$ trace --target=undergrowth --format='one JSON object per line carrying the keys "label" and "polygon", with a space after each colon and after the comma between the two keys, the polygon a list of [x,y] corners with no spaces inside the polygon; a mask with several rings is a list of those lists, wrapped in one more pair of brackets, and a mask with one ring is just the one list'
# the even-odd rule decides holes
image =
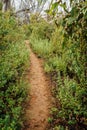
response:
{"label": "undergrowth", "polygon": [[[43,57],[45,60],[45,71],[51,75],[52,76],[52,80],[55,80],[54,94],[56,101],[55,107],[51,109],[52,117],[53,118],[49,118],[49,123],[50,121],[51,127],[55,130],[82,130],[86,130],[87,128],[87,85],[86,74],[87,76],[86,69],[86,62],[87,58],[86,54],[87,45],[86,47],[87,37],[87,32],[86,28],[87,24],[87,8],[86,4],[83,3],[85,2],[80,2],[82,3],[79,3],[75,6],[73,6],[69,14],[59,20],[59,21],[56,27],[54,24],[49,24],[45,21],[43,26],[42,21],[34,21],[36,22],[30,24],[28,28],[30,37],[29,36],[31,46],[35,52],[39,57]],[[45,37],[46,38],[41,37],[46,33],[50,33],[49,38]],[[46,26],[47,25],[49,26],[45,32],[43,31]],[[53,27],[50,32],[50,27]],[[38,29],[38,34],[37,32]]]}
{"label": "undergrowth", "polygon": [[49,40],[45,39],[47,40],[38,39],[40,40],[36,39],[35,39],[31,37],[30,39],[30,43],[34,51],[38,56],[38,57],[42,57],[45,58],[49,57],[51,50],[51,43],[47,41]]}
{"label": "undergrowth", "polygon": [[20,130],[23,125],[23,120],[22,116],[23,112],[23,102],[25,101],[27,93],[27,83],[25,82],[24,81],[23,77],[24,71],[27,66],[29,55],[29,51],[26,46],[24,42],[24,38],[23,29],[22,27],[19,27],[17,22],[13,16],[12,17],[10,12],[8,12],[4,13],[0,12],[0,129],[3,130]]}

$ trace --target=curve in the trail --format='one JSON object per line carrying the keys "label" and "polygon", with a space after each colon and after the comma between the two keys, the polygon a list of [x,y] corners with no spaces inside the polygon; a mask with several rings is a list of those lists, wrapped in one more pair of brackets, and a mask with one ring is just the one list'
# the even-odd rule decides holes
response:
{"label": "curve in the trail", "polygon": [[30,69],[28,77],[30,84],[31,87],[30,92],[30,101],[27,108],[26,113],[26,130],[46,130],[48,125],[47,119],[48,120],[51,103],[50,95],[50,91],[49,89],[50,83],[44,72],[41,61],[40,59],[36,57],[36,56],[32,51],[30,48]]}

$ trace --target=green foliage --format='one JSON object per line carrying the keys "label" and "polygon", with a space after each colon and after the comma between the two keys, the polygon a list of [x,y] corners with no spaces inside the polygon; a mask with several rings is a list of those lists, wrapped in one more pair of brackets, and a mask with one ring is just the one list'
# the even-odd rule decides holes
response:
{"label": "green foliage", "polygon": [[[30,34],[32,38],[38,39],[42,39],[42,40],[46,39],[50,40],[50,39],[52,35],[53,29],[54,27],[45,20],[42,18],[37,15],[39,14],[34,14],[36,15],[32,15],[30,19],[30,23],[28,27],[29,34]],[[31,31],[31,35],[30,33]]]}
{"label": "green foliage", "polygon": [[[56,99],[56,104],[55,108],[57,108],[52,111],[53,116],[52,121],[52,128],[54,123],[54,129],[60,129],[71,130],[69,129],[78,130],[86,130],[87,128],[87,79],[86,81],[87,71],[86,73],[87,66],[86,61],[87,63],[87,1],[83,2],[75,2],[71,1],[71,4],[73,4],[72,8],[71,6],[71,11],[62,18],[60,20],[56,28],[52,23],[53,26],[51,36],[48,42],[45,33],[45,31],[49,32],[49,29],[45,30],[44,29],[45,27],[44,22],[37,22],[37,20],[30,26],[31,30],[31,35],[30,37],[31,41],[30,41],[33,48],[36,53],[41,57],[45,58],[45,70],[46,72],[51,74],[52,75],[52,79],[55,80],[54,95]],[[52,5],[52,11],[54,11],[58,4],[56,4],[56,3]],[[66,7],[64,5],[60,5],[64,8],[66,11]],[[50,118],[49,121],[51,123]]]}
{"label": "green foliage", "polygon": [[51,47],[51,43],[48,41],[51,39],[53,30],[54,30],[54,27],[45,20],[42,18],[37,15],[39,14],[34,14],[36,15],[32,15],[30,19],[30,24],[28,25],[27,34],[28,35],[30,35],[29,38],[30,43],[34,50],[38,55],[38,56],[46,58],[49,57],[52,48]]}
{"label": "green foliage", "polygon": [[0,1],[0,10],[2,10],[2,3]]}
{"label": "green foliage", "polygon": [[0,13],[0,126],[1,130],[20,130],[23,122],[21,118],[22,112],[23,111],[22,104],[26,97],[26,92],[25,87],[26,85],[23,80],[22,77],[23,74],[25,69],[25,66],[28,60],[28,54],[29,54],[28,50],[23,41],[24,40],[23,31],[21,27],[19,27],[14,17],[9,15],[11,14],[8,12],[4,14]]}
{"label": "green foliage", "polygon": [[41,57],[45,58],[49,57],[51,50],[51,45],[50,41],[49,43],[47,39],[43,40],[40,39],[40,40],[32,38],[31,37],[30,42],[32,47],[35,52],[35,54],[36,52],[38,56]]}
{"label": "green foliage", "polygon": [[[59,98],[60,102],[60,106],[61,106],[55,118],[60,118],[61,118],[61,122],[62,120],[66,120],[68,124],[68,129],[70,129],[70,127],[73,127],[73,129],[80,129],[80,127],[81,126],[77,126],[78,124],[80,125],[82,124],[84,128],[81,128],[82,129],[86,129],[87,127],[87,93],[87,89],[86,84],[87,86],[86,75],[86,62],[87,58],[86,54],[87,44],[86,46],[87,39],[87,35],[86,37],[87,31],[86,33],[87,19],[86,15],[87,11],[87,6],[86,2],[81,2],[83,3],[78,3],[77,6],[73,6],[68,16],[67,14],[62,20],[62,25],[63,31],[61,34],[60,31],[61,24],[60,27],[58,25],[58,34],[55,32],[54,31],[55,37],[53,37],[53,43],[56,43],[54,47],[54,51],[55,55],[58,55],[58,60],[55,65],[60,67],[59,68],[58,70],[57,67],[56,68],[55,70],[58,76],[56,79],[58,86],[57,88],[56,86],[56,97]],[[48,62],[48,64],[49,66],[53,66],[53,68],[51,67],[51,73],[53,70],[55,61],[52,62]],[[62,70],[61,67],[61,66],[59,66],[60,56],[62,65],[63,65],[64,62],[64,66]],[[60,40],[55,40],[58,38]],[[54,118],[54,123],[55,121],[55,119]],[[62,37],[61,39],[59,38]]]}
{"label": "green foliage", "polygon": [[52,118],[49,117],[48,120],[49,124],[50,123],[52,122]]}

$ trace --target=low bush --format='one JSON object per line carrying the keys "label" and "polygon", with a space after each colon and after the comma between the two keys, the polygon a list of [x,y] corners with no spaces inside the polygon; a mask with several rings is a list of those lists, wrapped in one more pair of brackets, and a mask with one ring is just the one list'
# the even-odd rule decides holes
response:
{"label": "low bush", "polygon": [[18,26],[17,22],[14,17],[10,15],[10,12],[5,13],[1,13],[0,11],[0,126],[1,130],[20,130],[23,122],[22,119],[23,109],[22,105],[24,101],[26,98],[27,91],[26,90],[26,83],[24,83],[23,78],[22,79],[23,75],[27,62],[28,64],[29,52],[24,42],[24,37],[22,29],[23,28]]}
{"label": "low bush", "polygon": [[30,25],[29,23],[27,33],[29,37],[29,34],[32,38],[37,39],[43,39],[41,40],[47,39],[49,41],[50,40],[52,36],[52,32],[54,31],[54,26],[53,25],[48,23],[45,19],[39,16],[37,15],[39,14],[34,14],[36,15],[32,15],[30,18]]}
{"label": "low bush", "polygon": [[[31,34],[30,38],[31,40],[31,44],[35,52],[40,56],[44,58],[45,56],[45,70],[46,72],[51,74],[52,75],[52,79],[55,80],[54,95],[56,99],[56,103],[55,108],[58,111],[53,111],[53,119],[49,119],[49,121],[54,129],[58,129],[71,130],[71,129],[76,130],[86,130],[87,128],[87,81],[86,79],[87,73],[86,71],[87,67],[86,63],[87,59],[87,53],[86,51],[87,47],[86,42],[87,44],[87,28],[86,30],[87,24],[87,6],[86,2],[80,2],[78,3],[72,7],[71,11],[62,18],[60,23],[56,27],[54,25],[51,36],[49,41],[47,41],[47,37],[42,37],[44,36],[42,32],[40,31],[43,31],[42,26],[39,26],[40,23],[35,23],[32,31]],[[54,31],[54,26],[55,28],[55,30]]]}

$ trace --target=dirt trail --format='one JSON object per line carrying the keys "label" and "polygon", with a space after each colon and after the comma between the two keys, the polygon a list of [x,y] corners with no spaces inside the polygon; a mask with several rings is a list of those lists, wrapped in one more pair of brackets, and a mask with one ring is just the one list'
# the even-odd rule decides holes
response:
{"label": "dirt trail", "polygon": [[[29,82],[30,82],[31,89],[30,90],[30,96],[31,98],[29,103],[27,107],[26,114],[26,126],[25,130],[47,130],[47,126],[48,126],[47,120],[49,116],[49,111],[51,104],[50,92],[49,88],[50,84],[49,80],[46,76],[43,69],[41,60],[38,58],[36,56],[29,47],[30,51],[30,71],[28,75]],[[28,44],[28,41],[25,42]]]}

